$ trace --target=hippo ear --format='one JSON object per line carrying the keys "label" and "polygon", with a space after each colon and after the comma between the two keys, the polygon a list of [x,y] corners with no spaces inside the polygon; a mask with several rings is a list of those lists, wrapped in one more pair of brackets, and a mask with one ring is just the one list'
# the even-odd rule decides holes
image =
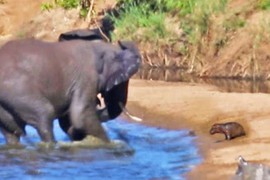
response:
{"label": "hippo ear", "polygon": [[115,56],[110,62],[111,63],[106,66],[110,68],[109,69],[107,76],[106,86],[105,90],[108,91],[114,87],[121,83],[130,80],[128,79],[137,72],[140,66],[141,62],[141,57],[137,48],[134,43],[130,43],[133,45],[125,49],[119,44],[122,49]]}
{"label": "hippo ear", "polygon": [[61,41],[76,40],[80,39],[85,40],[90,40],[88,41],[95,40],[101,40],[102,38],[102,37],[98,29],[91,29],[93,30],[85,29],[77,29],[79,30],[75,30],[60,34],[59,38],[58,36],[58,41]]}

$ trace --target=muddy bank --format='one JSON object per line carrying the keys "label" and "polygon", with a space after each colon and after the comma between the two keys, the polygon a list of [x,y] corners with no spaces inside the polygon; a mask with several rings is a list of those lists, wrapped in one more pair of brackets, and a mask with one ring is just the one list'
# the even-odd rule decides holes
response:
{"label": "muddy bank", "polygon": [[[130,84],[129,93],[129,100],[127,106],[131,113],[144,119],[144,123],[156,126],[174,129],[188,128],[194,131],[198,138],[197,143],[204,158],[204,162],[187,175],[189,179],[215,179],[229,179],[235,172],[237,164],[235,159],[240,155],[248,160],[263,163],[270,165],[270,157],[268,150],[270,147],[270,134],[269,130],[270,124],[270,97],[268,94],[258,93],[254,94],[250,93],[232,93],[220,92],[215,86],[201,85],[194,83],[172,83],[156,81],[132,80]],[[229,121],[236,121],[242,124],[247,132],[247,136],[230,141],[224,141],[224,135],[209,135],[209,130],[212,124],[218,122],[226,122]]]}

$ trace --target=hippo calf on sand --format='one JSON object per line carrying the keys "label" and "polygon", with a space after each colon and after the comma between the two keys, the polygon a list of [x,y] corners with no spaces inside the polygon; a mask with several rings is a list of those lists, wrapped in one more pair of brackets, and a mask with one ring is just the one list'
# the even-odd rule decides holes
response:
{"label": "hippo calf on sand", "polygon": [[218,123],[214,124],[210,130],[210,134],[212,135],[217,133],[221,133],[225,135],[225,139],[228,140],[234,139],[234,138],[246,135],[246,134],[243,127],[239,123],[235,122],[229,122],[225,123]]}

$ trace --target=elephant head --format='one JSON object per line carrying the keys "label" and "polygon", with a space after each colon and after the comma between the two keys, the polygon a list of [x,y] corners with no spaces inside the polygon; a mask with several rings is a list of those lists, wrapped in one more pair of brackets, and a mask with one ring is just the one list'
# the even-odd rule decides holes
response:
{"label": "elephant head", "polygon": [[138,71],[141,62],[141,58],[138,49],[134,43],[130,41],[118,41],[119,49],[118,51],[112,52],[106,52],[102,54],[98,61],[96,65],[100,80],[99,86],[100,92],[104,93],[108,92],[116,86],[124,82],[129,80],[130,77]]}

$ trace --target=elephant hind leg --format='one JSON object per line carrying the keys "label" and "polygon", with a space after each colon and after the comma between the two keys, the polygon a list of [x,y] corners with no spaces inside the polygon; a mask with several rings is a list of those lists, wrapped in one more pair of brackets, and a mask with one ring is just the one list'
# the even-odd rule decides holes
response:
{"label": "elephant hind leg", "polygon": [[7,144],[10,145],[19,145],[20,143],[19,144],[20,139],[20,135],[12,133],[8,131],[4,128],[0,128],[0,129],[4,136]]}
{"label": "elephant hind leg", "polygon": [[25,124],[28,124],[36,128],[39,135],[42,141],[47,142],[53,142],[55,141],[54,136],[52,130],[53,118],[54,120],[55,114],[54,108],[51,104],[46,98],[42,98],[42,97],[43,96],[35,94],[37,95],[27,95],[21,96],[24,98],[18,98],[17,97],[16,102],[5,101],[6,107],[11,111],[9,111],[12,115],[14,117],[18,119]]}
{"label": "elephant hind leg", "polygon": [[19,144],[19,140],[21,135],[25,135],[25,123],[17,119],[17,122],[15,117],[7,110],[2,107],[4,106],[0,106],[0,129],[3,134],[5,137],[7,144],[13,144],[11,145]]}

